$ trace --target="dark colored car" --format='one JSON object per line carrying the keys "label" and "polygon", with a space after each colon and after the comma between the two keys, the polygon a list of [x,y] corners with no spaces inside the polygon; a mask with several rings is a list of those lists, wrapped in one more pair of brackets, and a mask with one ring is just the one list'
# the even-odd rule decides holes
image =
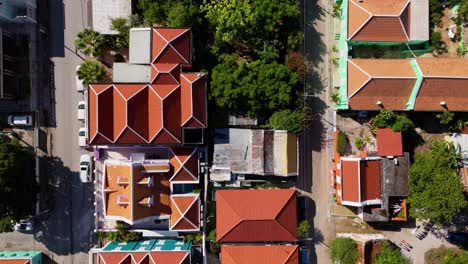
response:
{"label": "dark colored car", "polygon": [[448,234],[447,241],[453,244],[455,244],[466,248],[468,245],[468,233],[458,232],[449,232]]}

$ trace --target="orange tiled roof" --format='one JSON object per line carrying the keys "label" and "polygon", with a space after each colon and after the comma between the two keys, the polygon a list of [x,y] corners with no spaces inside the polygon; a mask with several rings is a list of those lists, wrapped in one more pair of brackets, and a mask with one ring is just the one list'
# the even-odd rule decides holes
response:
{"label": "orange tiled roof", "polygon": [[377,129],[377,151],[379,156],[402,156],[403,154],[402,137],[401,132],[395,132],[391,129],[387,128]]}
{"label": "orange tiled roof", "polygon": [[[171,215],[170,202],[170,192],[169,175],[166,173],[147,173],[141,164],[135,163],[120,163],[118,164],[105,164],[105,182],[103,186],[105,190],[105,208],[106,216],[120,217],[126,219],[129,223],[149,217],[156,216]],[[153,176],[153,187],[146,184],[140,184],[145,177]],[[122,176],[128,179],[127,183],[119,183],[119,177],[122,178]],[[151,207],[148,200],[152,200],[153,204]]]}
{"label": "orange tiled roof", "polygon": [[341,183],[342,189],[342,199],[345,201],[360,202],[359,181],[359,161],[342,161],[341,166],[341,175],[342,179]]}
{"label": "orange tiled roof", "polygon": [[361,2],[357,0],[348,0],[348,39],[354,41],[373,41],[377,42],[381,41],[386,42],[404,42],[409,41],[410,4],[410,0],[394,0],[390,1],[370,0],[365,0]]}
{"label": "orange tiled roof", "polygon": [[365,201],[377,199],[381,199],[381,185],[380,178],[381,180],[380,161],[378,160],[360,160],[357,159],[353,160],[341,160],[341,172],[342,182],[341,186],[342,190],[342,200],[346,202],[360,203]]}
{"label": "orange tiled roof", "polygon": [[101,252],[100,251],[97,264],[157,264],[161,263],[168,264],[190,264],[190,256],[189,251],[152,251],[150,252]]}
{"label": "orange tiled roof", "polygon": [[297,264],[299,263],[298,245],[259,245],[237,246],[223,245],[221,248],[221,263],[224,264]]}
{"label": "orange tiled roof", "polygon": [[416,75],[410,64],[410,60],[384,59],[354,59],[348,61],[348,97],[350,109],[365,110],[380,110],[382,107],[375,103],[379,100],[384,108],[396,110],[406,110],[406,104],[416,82]]}
{"label": "orange tiled roof", "polygon": [[198,148],[170,148],[169,155],[170,163],[173,169],[171,178],[170,179],[171,182],[198,182],[199,178],[198,177]]}
{"label": "orange tiled roof", "polygon": [[191,62],[191,35],[189,29],[181,28],[152,28],[152,51],[151,82],[137,84],[133,83],[105,84],[90,84],[88,91],[88,129],[89,141],[90,145],[105,144],[177,144],[182,143],[182,127],[204,128],[206,124],[207,109],[206,102],[205,75],[201,73],[180,72],[183,65],[190,66]]}
{"label": "orange tiled roof", "polygon": [[249,190],[220,190],[216,192],[216,219],[217,241],[224,242],[244,242],[267,241],[297,241],[297,234],[296,197],[294,189],[278,189],[256,190],[253,189]]}
{"label": "orange tiled roof", "polygon": [[29,264],[30,262],[30,260],[24,259],[0,259],[0,263],[3,264]]}
{"label": "orange tiled roof", "polygon": [[195,230],[199,230],[200,226],[200,202],[199,195],[171,195],[171,209],[172,213],[170,221],[170,230],[186,231]]}

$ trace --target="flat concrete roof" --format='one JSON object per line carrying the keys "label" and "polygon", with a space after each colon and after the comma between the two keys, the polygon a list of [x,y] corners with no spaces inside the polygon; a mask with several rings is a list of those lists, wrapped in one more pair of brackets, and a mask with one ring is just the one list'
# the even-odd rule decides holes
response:
{"label": "flat concrete roof", "polygon": [[143,65],[124,63],[113,63],[113,82],[118,83],[150,83],[150,65]]}
{"label": "flat concrete roof", "polygon": [[[120,17],[127,18],[131,15],[131,0],[92,0],[92,12],[93,30],[94,30],[102,34],[118,34],[118,32],[110,29],[111,23],[111,19]],[[79,10],[75,11],[79,13]]]}
{"label": "flat concrete roof", "polygon": [[410,4],[411,9],[410,14],[410,31],[409,36],[410,40],[429,40],[429,5],[428,0],[411,0]]}
{"label": "flat concrete roof", "polygon": [[129,51],[129,62],[133,64],[151,64],[151,28],[133,28],[130,30]]}

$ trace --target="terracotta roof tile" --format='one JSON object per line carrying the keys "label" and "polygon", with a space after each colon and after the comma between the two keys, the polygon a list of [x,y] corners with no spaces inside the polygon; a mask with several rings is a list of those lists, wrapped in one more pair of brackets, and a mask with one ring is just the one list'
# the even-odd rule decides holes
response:
{"label": "terracotta roof tile", "polygon": [[3,264],[29,264],[30,262],[29,260],[23,259],[0,259],[0,263]]}
{"label": "terracotta roof tile", "polygon": [[383,157],[388,156],[402,156],[403,154],[402,137],[401,132],[395,132],[391,129],[387,128],[377,129],[377,147],[378,155]]}
{"label": "terracotta roof tile", "polygon": [[445,102],[445,107],[450,111],[468,111],[468,79],[438,78],[424,78],[415,101],[414,110],[419,111],[442,111],[446,108],[440,105],[441,100]]}
{"label": "terracotta roof tile", "polygon": [[190,259],[188,251],[170,251],[164,252],[166,251],[162,251],[158,252],[150,252],[150,254],[152,258],[156,263],[156,264],[160,263],[169,264],[184,264],[189,263],[189,259]]}
{"label": "terracotta roof tile", "polygon": [[361,202],[369,200],[380,199],[381,197],[381,181],[380,160],[368,160],[366,161],[360,161],[361,175]]}
{"label": "terracotta roof tile", "polygon": [[342,185],[342,197],[343,201],[360,202],[359,191],[359,176],[358,171],[359,165],[359,161],[342,161],[341,165],[342,181],[341,179]]}
{"label": "terracotta roof tile", "polygon": [[189,251],[161,251],[139,252],[135,252],[102,252],[98,253],[100,261],[97,263],[104,264],[157,264],[161,263],[166,264],[189,264],[190,258]]}
{"label": "terracotta roof tile", "polygon": [[351,62],[355,64],[363,70],[368,74],[374,78],[379,77],[396,77],[417,78],[411,65],[411,61],[403,59],[352,59]]}
{"label": "terracotta roof tile", "polygon": [[[381,41],[386,42],[404,42],[409,41],[407,34],[410,34],[403,25],[409,25],[409,21],[410,19],[408,10],[410,9],[409,4],[407,7],[408,0],[379,1],[377,0],[366,0],[362,2],[354,0],[349,0],[348,11],[348,37],[353,41],[373,41],[377,42]],[[372,17],[369,21],[367,20],[371,13]],[[403,18],[399,17],[401,13],[404,17]]]}
{"label": "terracotta roof tile", "polygon": [[198,182],[199,177],[198,168],[198,148],[171,148],[170,155],[169,154],[170,163],[173,167],[173,174],[171,177],[171,182],[185,182],[189,181],[194,182]]}
{"label": "terracotta roof tile", "polygon": [[[296,226],[297,222],[296,215],[296,201],[295,190],[291,189],[269,189],[267,190],[221,190],[216,192],[217,200],[216,212],[217,218],[217,240],[221,242],[243,242],[266,241],[297,241]],[[287,211],[287,214],[282,215],[282,211]]]}
{"label": "terracotta roof tile", "polygon": [[370,78],[370,76],[364,71],[356,66],[356,64],[351,61],[348,61],[347,66],[348,64],[348,80],[347,78],[348,86],[348,97],[350,97],[362,87]]}
{"label": "terracotta roof tile", "polygon": [[173,195],[171,198],[171,209],[173,213],[170,220],[170,230],[198,230],[199,228],[200,211],[199,210],[200,206],[199,195],[183,196],[177,196]]}
{"label": "terracotta roof tile", "polygon": [[468,78],[468,60],[463,58],[421,58],[416,60],[421,70],[424,77],[449,77]]}
{"label": "terracotta roof tile", "polygon": [[153,28],[152,34],[153,36],[153,47],[152,51],[153,59],[153,63],[173,63],[190,64],[191,62],[190,54],[191,44],[191,39],[190,30],[186,28]]}
{"label": "terracotta roof tile", "polygon": [[221,263],[224,264],[290,264],[298,264],[299,260],[298,245],[253,245],[239,246],[223,245],[221,248]]}

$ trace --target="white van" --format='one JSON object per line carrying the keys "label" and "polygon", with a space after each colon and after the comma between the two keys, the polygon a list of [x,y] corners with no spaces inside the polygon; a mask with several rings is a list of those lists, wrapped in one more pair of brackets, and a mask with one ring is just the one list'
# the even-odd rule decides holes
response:
{"label": "white van", "polygon": [[32,126],[33,122],[32,117],[32,115],[9,115],[8,118],[8,124],[11,126]]}

